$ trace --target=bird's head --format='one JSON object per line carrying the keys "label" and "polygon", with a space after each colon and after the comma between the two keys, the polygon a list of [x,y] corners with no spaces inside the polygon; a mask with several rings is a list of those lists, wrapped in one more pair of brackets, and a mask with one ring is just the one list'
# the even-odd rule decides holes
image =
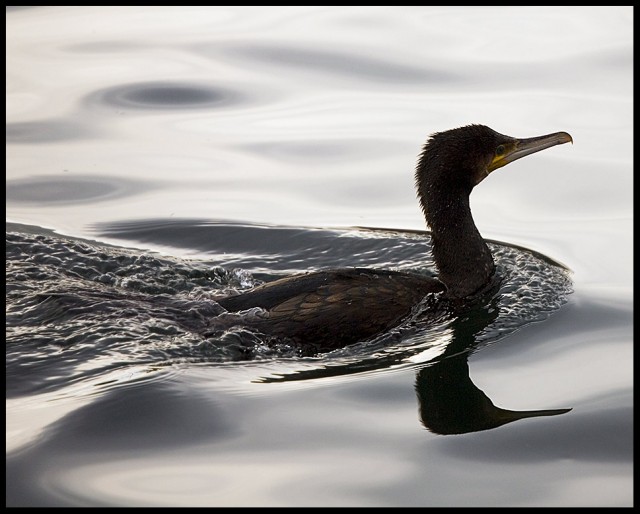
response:
{"label": "bird's head", "polygon": [[432,134],[424,146],[416,171],[416,182],[420,193],[424,192],[426,188],[434,186],[440,191],[444,188],[451,191],[463,191],[468,193],[493,171],[523,157],[557,145],[573,141],[570,135],[564,131],[542,136],[520,139],[501,134],[484,125],[468,125],[462,127]]}

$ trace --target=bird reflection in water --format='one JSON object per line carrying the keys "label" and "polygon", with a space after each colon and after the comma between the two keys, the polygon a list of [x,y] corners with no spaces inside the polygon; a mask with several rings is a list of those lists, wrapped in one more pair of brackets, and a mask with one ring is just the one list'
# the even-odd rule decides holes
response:
{"label": "bird reflection in water", "polygon": [[468,358],[475,348],[477,335],[497,318],[499,311],[495,294],[488,305],[474,305],[465,314],[456,318],[451,326],[451,341],[436,361],[420,369],[417,373],[415,387],[419,403],[419,413],[422,423],[430,432],[438,434],[461,434],[492,429],[525,418],[560,415],[569,412],[570,408],[515,411],[496,407],[488,396],[474,384],[470,378]]}
{"label": "bird reflection in water", "polygon": [[496,407],[490,399],[472,381],[469,375],[468,353],[453,356],[417,371],[416,390],[418,396],[420,417],[423,425],[431,432],[438,434],[460,434],[492,429],[520,419],[543,416],[552,416],[566,413],[572,409],[557,409],[514,411]]}

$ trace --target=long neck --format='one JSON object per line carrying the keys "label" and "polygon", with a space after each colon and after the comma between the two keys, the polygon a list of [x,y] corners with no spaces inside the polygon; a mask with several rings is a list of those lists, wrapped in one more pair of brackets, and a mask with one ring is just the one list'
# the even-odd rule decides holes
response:
{"label": "long neck", "polygon": [[439,278],[447,287],[447,296],[451,298],[463,298],[476,292],[488,283],[495,269],[491,252],[474,224],[469,204],[469,191],[451,189],[449,184],[447,188],[429,187],[427,191],[419,187],[419,196],[427,223],[432,232],[432,253],[439,272]]}

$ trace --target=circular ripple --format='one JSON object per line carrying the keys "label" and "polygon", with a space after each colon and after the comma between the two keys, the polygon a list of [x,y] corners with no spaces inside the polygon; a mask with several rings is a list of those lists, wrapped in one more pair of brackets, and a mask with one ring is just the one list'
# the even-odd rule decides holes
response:
{"label": "circular ripple", "polygon": [[223,107],[242,103],[244,95],[239,92],[230,89],[186,83],[160,82],[145,82],[132,84],[115,86],[93,92],[86,98],[89,104],[100,104],[112,107],[145,110],[170,110]]}

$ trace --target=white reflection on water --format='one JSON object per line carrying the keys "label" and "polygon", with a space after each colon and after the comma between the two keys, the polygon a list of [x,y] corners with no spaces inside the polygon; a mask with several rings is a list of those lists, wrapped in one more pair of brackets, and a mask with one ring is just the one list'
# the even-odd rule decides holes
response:
{"label": "white reflection on water", "polygon": [[[631,36],[630,9],[501,8],[155,8],[152,12],[113,7],[109,8],[51,8],[11,12],[7,32],[7,140],[22,143],[8,147],[7,177],[9,181],[32,175],[91,174],[159,182],[153,195],[136,195],[92,209],[71,205],[42,212],[8,198],[10,218],[83,234],[88,223],[142,216],[220,217],[267,223],[394,226],[424,228],[413,194],[412,171],[419,148],[429,132],[472,122],[486,123],[501,132],[521,137],[568,129],[576,142],[570,157],[558,152],[537,158],[473,194],[477,219],[490,219],[498,194],[502,211],[512,217],[530,204],[532,212],[546,212],[536,200],[546,196],[521,185],[530,176],[547,185],[550,177],[531,171],[541,167],[562,171],[562,183],[568,187],[586,182],[582,161],[609,154],[613,141],[631,144]],[[629,190],[631,153],[619,153],[616,168],[624,173],[618,195]],[[565,187],[558,187],[563,205],[574,204]],[[516,203],[509,200],[514,192],[520,196]],[[257,151],[270,146],[276,151]]]}

